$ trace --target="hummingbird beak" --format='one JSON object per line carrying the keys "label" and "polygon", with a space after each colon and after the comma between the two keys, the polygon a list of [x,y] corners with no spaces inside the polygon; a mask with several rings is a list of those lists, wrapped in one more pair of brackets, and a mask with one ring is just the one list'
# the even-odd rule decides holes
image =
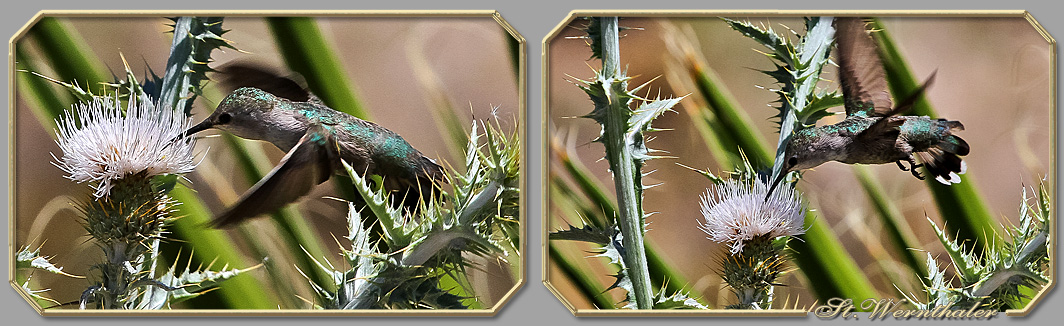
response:
{"label": "hummingbird beak", "polygon": [[195,125],[191,127],[180,135],[174,138],[171,142],[175,142],[182,138],[186,138],[198,132],[208,129],[212,128],[214,124],[209,120],[212,120],[208,118]]}
{"label": "hummingbird beak", "polygon": [[790,171],[782,171],[776,178],[772,183],[766,194],[765,200],[766,202],[773,192],[775,188],[779,185],[789,172]]}

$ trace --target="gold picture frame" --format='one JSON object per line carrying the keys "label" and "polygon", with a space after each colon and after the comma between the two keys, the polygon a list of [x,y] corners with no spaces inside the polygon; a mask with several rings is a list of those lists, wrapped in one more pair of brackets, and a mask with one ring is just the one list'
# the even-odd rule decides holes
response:
{"label": "gold picture frame", "polygon": [[[606,273],[612,273],[613,269],[591,269],[600,277],[582,276],[572,276],[589,265],[585,261],[607,260],[604,258],[590,258],[602,252],[593,246],[583,245],[566,245],[567,259],[564,263],[554,261],[554,255],[559,254],[562,249],[552,248],[551,232],[587,225],[585,211],[570,213],[567,218],[559,218],[553,202],[562,197],[573,197],[590,198],[594,196],[591,190],[581,189],[589,179],[607,187],[599,189],[609,198],[614,187],[610,186],[608,167],[602,155],[602,146],[591,141],[598,135],[599,126],[589,119],[578,118],[589,113],[592,107],[586,95],[571,84],[583,85],[579,80],[591,76],[592,72],[597,70],[598,59],[591,58],[591,51],[583,44],[584,40],[576,39],[580,33],[578,25],[572,22],[583,17],[599,17],[612,16],[621,17],[619,25],[633,29],[621,31],[621,65],[633,79],[629,82],[633,86],[640,85],[658,77],[663,77],[653,82],[647,89],[652,89],[647,97],[652,100],[658,97],[664,98],[677,97],[699,92],[693,87],[677,87],[673,82],[681,73],[661,73],[656,66],[665,66],[661,62],[671,60],[658,58],[659,52],[661,57],[681,57],[662,48],[674,45],[672,40],[662,41],[658,38],[670,38],[662,34],[686,32],[690,33],[690,29],[673,28],[667,31],[661,31],[662,26],[651,20],[667,21],[672,20],[690,22],[702,19],[712,21],[716,17],[768,18],[769,22],[761,21],[764,25],[787,33],[787,27],[770,20],[807,16],[840,16],[930,18],[935,17],[952,18],[965,17],[1018,19],[1029,24],[1030,32],[1044,42],[1038,51],[1048,51],[1044,57],[1039,56],[1038,63],[1046,68],[1043,72],[1048,73],[1048,81],[1038,84],[1039,94],[1046,94],[1049,98],[1039,98],[1039,110],[1045,111],[1047,120],[1034,120],[1040,123],[1039,128],[1048,121],[1056,121],[1056,53],[1055,40],[1034,19],[1030,12],[1014,10],[983,11],[975,10],[951,10],[947,11],[923,10],[712,10],[574,10],[543,39],[542,65],[543,115],[545,133],[543,139],[545,153],[542,163],[544,167],[542,173],[546,176],[542,194],[544,201],[542,208],[546,217],[541,238],[543,242],[543,283],[563,304],[568,310],[577,316],[629,316],[633,315],[662,317],[667,316],[753,316],[776,317],[803,317],[819,305],[825,305],[823,301],[810,302],[808,297],[802,298],[807,302],[797,307],[805,309],[757,310],[732,310],[720,309],[702,310],[658,310],[598,309],[588,305],[590,299],[585,294],[597,290],[600,295],[604,295],[615,303],[624,298],[618,294],[610,295],[602,293],[623,291],[618,289],[608,290],[611,280]],[[687,194],[684,205],[690,213],[686,215],[673,214],[676,209],[648,218],[650,225],[648,235],[658,232],[659,238],[668,233],[669,243],[674,244],[678,242],[675,238],[685,238],[687,248],[669,247],[665,249],[656,249],[659,253],[653,264],[667,264],[664,258],[699,261],[706,274],[713,274],[720,264],[695,257],[698,249],[712,242],[703,239],[704,242],[694,242],[696,237],[680,235],[672,220],[681,220],[689,222],[689,229],[696,229],[697,201]],[[676,121],[684,119],[697,119],[688,116],[697,109],[674,109],[681,112],[681,118],[673,118],[660,126],[655,123],[655,128],[661,128],[668,131],[650,134],[658,143],[650,142],[647,147],[663,146],[661,138],[667,138],[666,142],[676,142],[678,138],[701,143],[701,137],[692,131],[693,127]],[[737,45],[740,33],[731,30],[734,36],[721,43],[693,47],[694,51],[707,52],[713,49],[714,60],[722,55],[757,57],[757,53],[766,50],[753,41]],[[1047,170],[1043,171],[1050,194],[1050,198],[1054,198],[1057,190],[1055,170],[1057,156],[1056,151],[1056,137],[1058,133],[1055,123],[1049,122],[1051,140],[1046,144],[1049,148],[1047,152],[1039,155],[1047,155],[1048,165],[1043,165]],[[1030,303],[1022,309],[1010,309],[1004,312],[1009,316],[1026,316],[1056,284],[1056,261],[1051,261],[1047,272],[1052,279],[1036,293]],[[752,82],[749,77],[738,83],[741,87],[753,84],[768,88],[772,86],[769,80],[755,71],[773,68],[766,60],[758,57],[758,61],[728,70],[763,77]],[[679,187],[689,191],[691,182],[686,181],[668,190],[659,190],[652,195],[644,195],[645,202],[664,200],[662,196],[674,195]],[[749,104],[741,105],[759,126],[768,124],[760,120],[771,116],[772,110],[757,108]],[[654,170],[669,169],[684,171],[691,179],[702,180],[693,172],[669,162],[643,168],[643,172]],[[681,146],[671,144],[663,148],[671,159],[650,161],[675,161],[692,152],[674,151]],[[692,290],[687,286],[697,286],[701,289],[706,289],[706,276],[696,285],[690,273],[685,275],[691,283],[680,282],[679,289]],[[673,274],[651,274],[656,289],[660,282],[670,282]],[[662,183],[667,186],[670,181],[677,182],[677,172],[672,172],[669,177],[655,179],[655,184]],[[569,42],[566,46],[568,52],[554,52],[551,42]],[[676,199],[666,200],[667,204],[655,206],[659,210],[645,209],[644,213],[662,210],[663,205],[670,207],[680,205]],[[1053,233],[1049,237],[1056,237],[1056,217],[1055,208],[1048,222]],[[706,169],[706,164],[696,165],[689,161],[675,163],[699,169]],[[722,176],[728,167],[717,167],[706,171]],[[554,194],[552,189],[566,187],[571,188],[566,195]],[[762,88],[761,103],[765,103],[772,93]],[[1024,175],[1025,186],[1029,187],[1038,180],[1030,180],[1028,175]],[[944,269],[949,260],[944,256],[940,258],[939,267]],[[563,60],[568,60],[565,71],[555,67]],[[575,173],[588,173],[577,181],[571,177]],[[579,157],[570,156],[574,147],[578,152],[586,154]],[[703,298],[704,292],[689,293],[691,297]],[[703,107],[707,104],[703,101],[695,104],[685,104],[694,107]],[[564,97],[553,98],[558,90],[564,90]],[[685,136],[668,136],[664,134],[682,132]],[[683,252],[682,257],[669,256],[675,251]],[[751,96],[752,91],[744,90],[744,99]],[[791,25],[801,34],[800,24]],[[627,62],[624,56],[627,52],[637,52],[629,56]],[[674,38],[694,37],[687,33]],[[727,84],[734,92],[735,81]],[[1051,244],[1050,253],[1055,252],[1055,244]],[[581,303],[575,303],[571,300],[577,296]],[[671,90],[658,92],[658,88],[667,88]],[[1016,214],[1014,209],[1002,214]],[[594,305],[603,304],[602,300],[596,300]],[[854,303],[859,303],[862,298],[854,298]],[[1011,189],[1018,195],[1017,185]],[[718,255],[709,251],[706,256]],[[716,293],[724,293],[726,289],[720,289]],[[557,183],[556,179],[564,179],[562,183]],[[583,52],[573,49],[583,47]],[[583,261],[578,259],[579,255],[585,257]],[[693,231],[685,231],[681,234],[693,233]],[[713,282],[721,282],[717,276]],[[718,294],[717,299],[727,297]],[[729,51],[719,50],[725,46]],[[576,204],[567,207],[582,207]],[[649,62],[635,62],[639,59]],[[708,38],[702,35],[703,42]],[[718,19],[716,23],[724,25]],[[710,23],[701,23],[703,27]],[[734,51],[741,47],[743,51]],[[566,53],[555,59],[560,53]],[[657,196],[654,200],[647,198]],[[670,220],[663,223],[661,219]],[[934,207],[931,203],[928,210]],[[874,219],[869,217],[870,224]],[[683,101],[691,101],[688,97]],[[762,133],[766,130],[754,131]],[[1001,222],[1007,224],[1014,221]],[[703,158],[705,154],[697,156]],[[685,268],[685,272],[692,268]],[[788,297],[793,301],[795,297]],[[1044,108],[1041,103],[1046,103]],[[900,175],[895,178],[905,177]]]}
{"label": "gold picture frame", "polygon": [[[100,310],[42,309],[16,280],[16,267],[15,260],[16,250],[32,244],[34,248],[39,248],[41,239],[26,239],[24,234],[17,232],[20,222],[32,217],[25,212],[20,213],[16,198],[21,195],[17,190],[22,190],[16,179],[17,173],[27,168],[17,165],[16,147],[24,137],[17,137],[20,116],[32,116],[32,112],[20,110],[22,98],[15,86],[25,82],[21,79],[30,75],[16,63],[16,43],[36,24],[45,18],[56,18],[67,19],[74,18],[147,19],[158,20],[160,29],[151,31],[129,31],[130,33],[145,32],[162,34],[165,30],[161,28],[164,17],[185,16],[222,16],[236,19],[274,17],[308,17],[318,20],[328,19],[333,20],[346,18],[376,22],[395,22],[397,28],[392,35],[376,36],[375,41],[386,40],[390,37],[400,39],[392,49],[380,53],[395,53],[412,55],[411,59],[397,62],[412,67],[414,73],[406,73],[408,77],[427,71],[422,80],[401,80],[398,85],[420,89],[404,90],[392,82],[393,90],[387,90],[394,99],[392,105],[399,106],[413,98],[417,103],[414,107],[435,106],[451,110],[455,118],[462,117],[481,121],[481,134],[486,124],[497,123],[500,131],[518,138],[518,188],[519,194],[517,212],[519,220],[512,222],[517,224],[516,231],[523,238],[526,233],[526,194],[523,190],[527,183],[523,156],[527,155],[524,140],[526,124],[524,120],[526,108],[526,40],[495,10],[438,10],[428,11],[406,10],[362,10],[356,11],[326,10],[133,10],[89,11],[46,10],[38,13],[10,40],[9,47],[9,92],[10,146],[9,159],[12,163],[9,170],[10,176],[8,187],[12,204],[7,211],[10,215],[9,234],[9,281],[16,290],[40,314],[46,316],[101,316],[106,315],[139,316],[186,315],[190,313],[212,315],[251,316],[305,315],[310,316],[393,316],[397,315],[416,316],[436,315],[447,316],[491,316],[497,313],[525,283],[525,264],[522,255],[493,261],[489,259],[479,262],[499,265],[493,270],[502,272],[511,283],[508,289],[493,289],[492,303],[479,309],[464,310],[452,309],[428,310],[356,310],[352,311],[295,309],[278,306],[255,309],[208,309],[152,310]],[[420,28],[422,33],[430,36],[448,28],[441,28],[439,21],[446,22],[449,18],[457,26],[449,28],[449,32],[472,43],[466,44],[467,51],[480,50],[490,46],[493,52],[484,51],[478,64],[491,67],[495,71],[469,66],[456,65],[463,62],[459,54],[441,57],[443,62],[431,62],[425,57],[426,47],[432,44],[433,39],[412,34],[411,28]],[[461,87],[444,85],[440,74],[431,70],[449,66],[457,70],[466,69],[476,73],[475,77],[463,77],[458,80],[477,81]],[[410,125],[421,125],[413,128],[430,130],[444,126],[436,123],[440,118],[434,119],[417,119]],[[147,56],[141,57],[137,54],[125,52],[130,60],[128,64],[122,57],[123,64],[136,67],[148,66]],[[279,153],[264,146],[265,150],[257,150],[259,162],[275,162]],[[230,50],[228,56],[246,54],[239,44],[257,43],[255,39],[236,40],[230,33],[224,36],[237,43],[236,51]],[[457,88],[466,94],[484,94],[477,97],[468,97],[464,99],[449,98],[443,90]],[[437,135],[431,153],[424,151],[431,156],[447,156],[447,150]],[[329,31],[330,41],[346,38],[346,30],[334,28]],[[415,38],[425,42],[421,44],[403,46],[402,37]],[[463,163],[452,159],[450,163],[444,163],[446,169],[462,169]],[[368,80],[375,84],[385,85],[391,76],[377,78]],[[511,60],[487,60],[486,55],[507,55]],[[436,21],[436,26],[416,26],[418,19],[426,21]],[[200,98],[209,97],[213,101],[208,104],[213,107],[220,98],[210,94],[201,94]],[[397,60],[382,61],[378,68],[386,69]],[[525,252],[525,241],[520,241],[516,250],[520,253]],[[433,52],[444,46],[455,48],[453,44],[434,44]],[[253,44],[257,49],[269,49],[269,43]],[[389,128],[412,129],[399,126],[403,123],[390,123]],[[494,81],[501,85],[492,89],[485,83]],[[230,233],[247,237],[250,230]],[[222,206],[229,205],[234,198],[230,188],[227,203]],[[309,279],[292,279],[292,283],[306,283]],[[134,70],[138,78],[149,71]],[[197,263],[203,266],[210,266],[210,259]],[[419,112],[408,117],[423,116],[429,112]],[[118,59],[120,49],[115,49],[111,53]],[[206,116],[201,109],[196,109],[202,115],[194,119],[201,119]],[[270,31],[259,28],[257,32],[264,32],[267,38]],[[272,60],[279,61],[278,53],[273,52]],[[121,72],[121,67],[111,66],[112,71]],[[376,103],[375,108],[380,112],[383,103]],[[468,133],[469,125],[465,122],[461,122]],[[292,298],[297,302],[313,299]],[[188,252],[184,251],[179,257],[187,258]],[[277,74],[289,74],[280,68]],[[50,248],[46,246],[42,253],[46,255]],[[373,54],[373,48],[362,52]],[[399,95],[415,93],[421,96]],[[344,80],[348,74],[340,72]],[[488,277],[485,273],[481,273],[480,278]],[[325,253],[335,256],[336,251]],[[402,110],[402,106],[389,109]],[[464,103],[470,108],[460,108]],[[315,82],[299,80],[308,84]],[[90,247],[82,238],[84,246]],[[376,86],[367,89],[381,89]],[[211,68],[217,67],[212,61]],[[53,168],[50,164],[40,164]],[[158,69],[162,66],[151,66]],[[481,280],[477,282],[493,282]],[[389,111],[397,113],[402,111]],[[303,273],[308,271],[298,270]]]}

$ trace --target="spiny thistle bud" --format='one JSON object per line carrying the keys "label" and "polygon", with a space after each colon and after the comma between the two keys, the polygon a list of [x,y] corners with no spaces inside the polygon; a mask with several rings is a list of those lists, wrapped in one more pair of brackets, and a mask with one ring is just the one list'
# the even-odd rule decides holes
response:
{"label": "spiny thistle bud", "polygon": [[105,244],[114,242],[133,243],[148,239],[159,238],[162,234],[162,228],[171,218],[175,202],[164,193],[153,189],[153,185],[147,174],[143,172],[112,181],[112,192],[102,198],[87,201],[80,204],[79,208],[84,215],[85,228],[93,238]]}

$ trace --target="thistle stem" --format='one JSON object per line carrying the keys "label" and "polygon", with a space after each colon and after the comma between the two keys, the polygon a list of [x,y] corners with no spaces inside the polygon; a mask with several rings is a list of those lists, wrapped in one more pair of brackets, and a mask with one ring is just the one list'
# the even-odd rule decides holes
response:
{"label": "thistle stem", "polygon": [[605,114],[603,142],[606,148],[606,154],[613,171],[619,210],[619,225],[622,236],[622,258],[633,288],[632,298],[638,309],[652,309],[653,301],[652,289],[644,245],[644,219],[641,201],[641,163],[630,149],[635,137],[643,137],[638,131],[630,136],[626,135],[628,128],[628,119],[631,114],[629,107],[629,98],[618,93],[627,91],[627,83],[620,72],[619,53],[619,30],[617,17],[594,18],[592,24],[601,24],[601,39],[592,41],[601,43],[603,67],[599,77],[609,99],[609,109]]}
{"label": "thistle stem", "polygon": [[[782,104],[786,110],[781,122],[780,135],[773,167],[771,180],[775,180],[783,171],[783,164],[786,160],[785,155],[787,145],[790,141],[792,134],[800,128],[802,122],[797,120],[796,113],[801,112],[807,107],[809,96],[813,93],[823,66],[827,61],[834,35],[835,30],[832,24],[834,17],[819,17],[817,23],[808,32],[803,42],[799,46],[798,51],[801,55],[797,64],[802,67],[791,72],[793,78],[785,88],[792,88],[793,94]],[[788,67],[793,69],[798,67]]]}

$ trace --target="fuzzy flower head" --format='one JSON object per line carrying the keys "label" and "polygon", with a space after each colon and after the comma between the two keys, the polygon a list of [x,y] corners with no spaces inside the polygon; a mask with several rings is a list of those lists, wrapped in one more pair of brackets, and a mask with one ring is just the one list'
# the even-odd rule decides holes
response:
{"label": "fuzzy flower head", "polygon": [[131,96],[124,114],[117,98],[97,97],[90,103],[77,103],[72,111],[68,111],[56,121],[58,128],[56,141],[64,155],[52,163],[65,172],[68,179],[78,182],[94,182],[94,196],[100,198],[109,194],[114,182],[128,176],[137,175],[148,177],[170,174],[181,174],[190,172],[198,165],[193,156],[194,140],[174,141],[193,123],[179,111],[167,108],[157,109],[151,101],[136,103],[136,97]]}
{"label": "fuzzy flower head", "polygon": [[705,220],[700,222],[701,229],[708,234],[707,238],[716,242],[730,245],[732,254],[741,253],[744,243],[760,236],[767,236],[773,238],[803,234],[807,230],[803,227],[805,210],[799,197],[792,187],[780,186],[766,199],[767,185],[759,180],[752,183],[729,180],[718,185],[702,197],[701,212]]}

